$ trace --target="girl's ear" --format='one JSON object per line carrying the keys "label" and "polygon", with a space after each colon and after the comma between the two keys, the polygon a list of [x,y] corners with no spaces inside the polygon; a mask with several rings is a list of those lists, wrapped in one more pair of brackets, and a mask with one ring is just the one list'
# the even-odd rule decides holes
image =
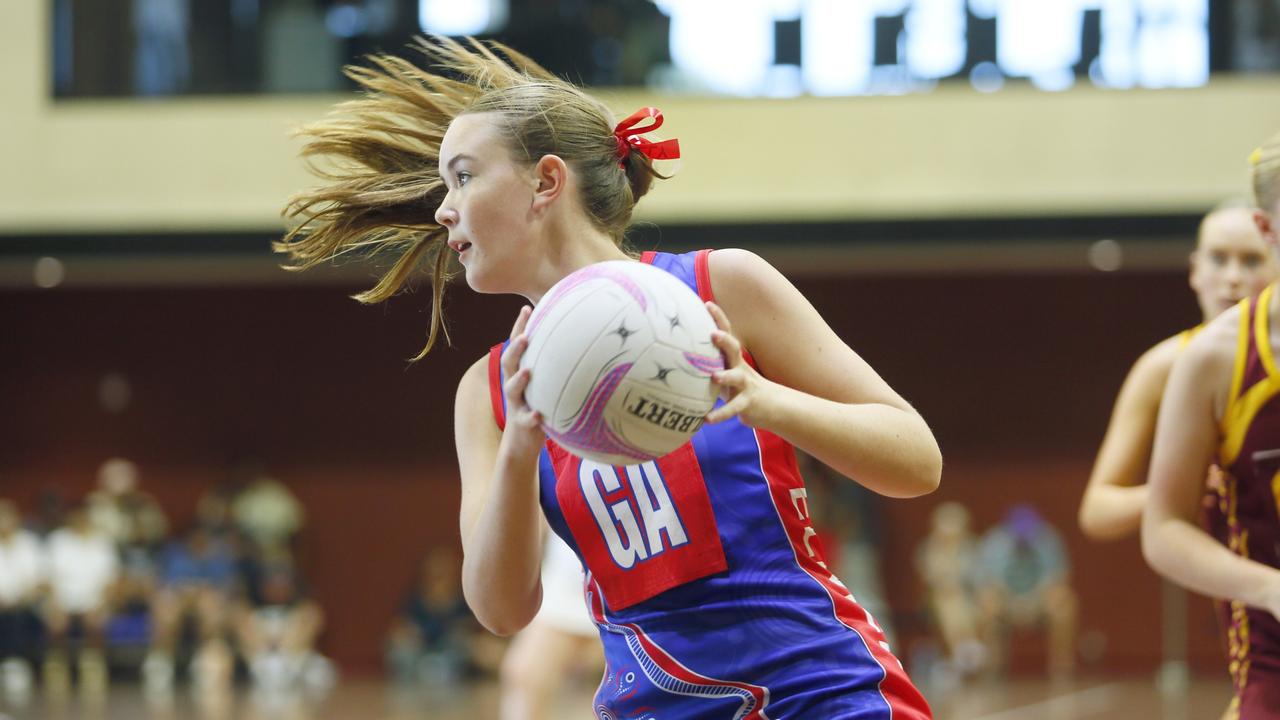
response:
{"label": "girl's ear", "polygon": [[561,195],[568,183],[568,166],[559,156],[548,154],[539,159],[534,166],[534,179],[536,183],[533,199],[532,208],[536,211],[540,211],[548,207]]}
{"label": "girl's ear", "polygon": [[1265,241],[1275,247],[1280,240],[1277,236],[1277,227],[1272,217],[1266,212],[1260,209],[1255,209],[1253,213],[1254,223]]}

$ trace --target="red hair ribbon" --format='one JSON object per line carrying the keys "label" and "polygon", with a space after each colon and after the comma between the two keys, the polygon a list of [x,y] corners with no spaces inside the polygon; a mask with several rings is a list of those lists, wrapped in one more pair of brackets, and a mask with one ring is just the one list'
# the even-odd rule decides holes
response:
{"label": "red hair ribbon", "polygon": [[[624,161],[633,148],[653,160],[666,160],[680,158],[679,140],[671,139],[654,142],[640,136],[658,129],[663,123],[663,115],[659,109],[645,106],[617,124],[614,130],[617,146],[617,154],[621,165],[625,166]],[[642,127],[635,127],[645,119],[651,119],[651,123]]]}

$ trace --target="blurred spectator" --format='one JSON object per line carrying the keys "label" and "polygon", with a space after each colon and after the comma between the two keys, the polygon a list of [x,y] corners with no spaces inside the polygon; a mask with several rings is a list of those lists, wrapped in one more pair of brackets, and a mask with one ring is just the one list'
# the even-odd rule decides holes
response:
{"label": "blurred spectator", "polygon": [[1060,679],[1070,676],[1074,670],[1074,639],[1077,611],[1077,598],[1068,581],[1068,562],[1059,533],[1030,505],[1022,504],[1012,507],[1003,522],[987,531],[979,548],[977,574],[983,633],[993,655],[994,667],[1003,671],[1007,663],[1007,635],[1012,628],[1049,626],[1048,667],[1051,678]]}
{"label": "blurred spectator", "polygon": [[34,608],[43,582],[43,559],[39,541],[35,535],[21,528],[21,520],[15,504],[0,498],[0,674],[5,695],[12,702],[21,704],[29,692],[32,684],[32,674],[30,662],[34,652],[34,640],[39,630]]}
{"label": "blurred spectator", "polygon": [[480,627],[468,607],[462,594],[460,578],[461,566],[457,553],[450,549],[438,547],[431,550],[422,562],[415,585],[407,595],[389,634],[387,646],[387,662],[395,678],[400,681],[444,685],[462,677],[477,666],[492,668],[497,662],[496,656],[490,658],[484,653]]}
{"label": "blurred spectator", "polygon": [[46,486],[41,488],[36,501],[36,509],[34,515],[29,519],[28,528],[42,539],[46,539],[52,533],[63,526],[67,503],[64,495],[57,487]]}
{"label": "blurred spectator", "polygon": [[248,665],[254,683],[262,689],[276,691],[299,688],[325,689],[332,684],[334,677],[333,665],[317,651],[317,641],[324,624],[324,616],[319,604],[310,597],[304,584],[291,563],[278,561],[264,564],[254,562],[248,566],[243,602],[238,610],[235,626],[239,647]]}
{"label": "blurred spectator", "polygon": [[168,522],[158,502],[139,488],[139,472],[134,462],[121,458],[111,458],[102,463],[98,471],[98,488],[89,494],[87,500],[90,517],[95,527],[114,542],[120,561],[120,574],[115,586],[113,616],[106,630],[106,644],[118,647],[142,648],[147,644],[150,631],[150,612],[156,588],[155,556],[164,542],[168,529]]}
{"label": "blurred spectator", "polygon": [[236,526],[255,547],[257,556],[266,563],[287,562],[293,558],[291,547],[294,537],[304,527],[305,515],[302,505],[284,484],[270,477],[259,477],[241,491],[232,502],[231,512]]}
{"label": "blurred spectator", "polygon": [[873,617],[891,645],[895,644],[894,617],[887,601],[881,573],[879,535],[873,531],[872,517],[867,503],[876,502],[867,492],[849,482],[849,489],[863,496],[868,496],[866,502],[842,503],[828,514],[824,524],[829,534],[824,538],[822,526],[818,528],[819,537],[823,540],[830,569],[856,598],[858,603]]}
{"label": "blurred spectator", "polygon": [[954,501],[940,503],[933,511],[930,531],[918,549],[916,563],[926,589],[929,614],[941,638],[948,666],[945,670],[958,676],[972,675],[983,667],[988,653],[979,636],[979,616],[974,585],[977,540],[970,528],[970,515],[965,507]]}
{"label": "blurred spectator", "polygon": [[138,471],[134,462],[121,458],[111,458],[101,465],[98,472],[98,489],[89,494],[87,499],[91,520],[96,527],[111,538],[121,549],[136,547],[153,549],[163,542],[168,530],[168,523],[158,502],[139,488]]}
{"label": "blurred spectator", "polygon": [[110,613],[113,586],[118,578],[119,566],[115,548],[110,538],[95,528],[84,504],[78,504],[68,509],[66,526],[52,533],[48,539],[47,556],[47,572],[50,594],[45,613],[50,645],[45,661],[44,673],[46,688],[53,694],[65,693],[69,685],[69,653],[73,636],[83,641],[78,657],[80,682],[83,690],[91,693],[105,691],[107,676],[103,647],[103,632]]}
{"label": "blurred spectator", "polygon": [[152,635],[151,650],[143,666],[143,676],[148,686],[155,690],[167,688],[173,681],[175,650],[186,620],[194,620],[198,645],[189,667],[193,683],[204,689],[227,689],[232,681],[233,661],[226,637],[231,603],[236,582],[236,563],[230,547],[198,522],[189,529],[182,540],[173,542],[160,557],[159,566],[160,587],[155,595],[152,607]]}
{"label": "blurred spectator", "polygon": [[232,483],[225,483],[209,489],[201,495],[196,508],[196,522],[210,533],[212,537],[232,545],[234,550],[239,541],[238,534],[232,512],[232,505],[237,493]]}

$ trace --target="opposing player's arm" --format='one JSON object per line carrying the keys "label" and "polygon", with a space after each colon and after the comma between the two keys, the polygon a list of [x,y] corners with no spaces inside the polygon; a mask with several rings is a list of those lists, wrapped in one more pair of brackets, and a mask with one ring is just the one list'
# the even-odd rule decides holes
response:
{"label": "opposing player's arm", "polygon": [[1136,532],[1140,526],[1148,491],[1145,483],[1161,396],[1172,365],[1179,351],[1179,340],[1175,337],[1161,342],[1149,350],[1133,365],[1118,394],[1109,423],[1084,494],[1078,516],[1080,526],[1085,535],[1095,540],[1116,539]]}
{"label": "opposing player's arm", "polygon": [[[712,423],[737,414],[747,424],[772,431],[843,474],[881,494],[898,497],[918,496],[935,490],[940,480],[941,455],[932,433],[920,415],[830,328],[813,306],[783,275],[757,255],[743,250],[720,250],[710,254],[709,267],[713,292],[726,317],[717,320],[728,332],[716,342],[730,360],[720,385],[732,396],[727,404],[707,417]],[[737,340],[747,348],[758,364],[763,377],[744,363],[735,362]]]}
{"label": "opposing player's arm", "polygon": [[536,465],[531,478],[528,463],[514,463],[500,450],[503,435],[495,423],[489,394],[487,356],[471,366],[461,377],[455,402],[455,437],[461,481],[460,529],[464,552],[463,569],[463,592],[477,619],[493,633],[506,636],[519,630],[531,620],[541,604],[540,563],[543,525],[537,500]]}
{"label": "opposing player's arm", "polygon": [[1149,476],[1150,494],[1144,513],[1141,532],[1143,555],[1155,571],[1192,590],[1212,597],[1236,600],[1276,612],[1280,607],[1280,571],[1234,554],[1202,530],[1195,522],[1206,474],[1214,458],[1218,435],[1215,416],[1215,393],[1221,392],[1215,383],[1205,379],[1228,377],[1232,357],[1213,336],[1219,321],[1233,319],[1221,317],[1199,335],[1175,361],[1161,402]]}

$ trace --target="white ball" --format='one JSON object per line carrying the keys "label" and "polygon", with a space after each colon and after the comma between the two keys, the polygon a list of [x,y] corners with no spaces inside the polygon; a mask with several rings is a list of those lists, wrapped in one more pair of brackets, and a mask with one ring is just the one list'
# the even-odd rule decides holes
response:
{"label": "white ball", "polygon": [[532,369],[525,402],[544,417],[544,428],[550,438],[577,456],[611,465],[638,464],[672,452],[686,442],[699,427],[718,396],[710,375],[724,366],[722,356],[711,340],[715,324],[698,295],[674,276],[650,265],[631,261],[609,261],[588,266],[565,277],[548,291],[531,314],[527,329],[529,344],[520,365]]}

